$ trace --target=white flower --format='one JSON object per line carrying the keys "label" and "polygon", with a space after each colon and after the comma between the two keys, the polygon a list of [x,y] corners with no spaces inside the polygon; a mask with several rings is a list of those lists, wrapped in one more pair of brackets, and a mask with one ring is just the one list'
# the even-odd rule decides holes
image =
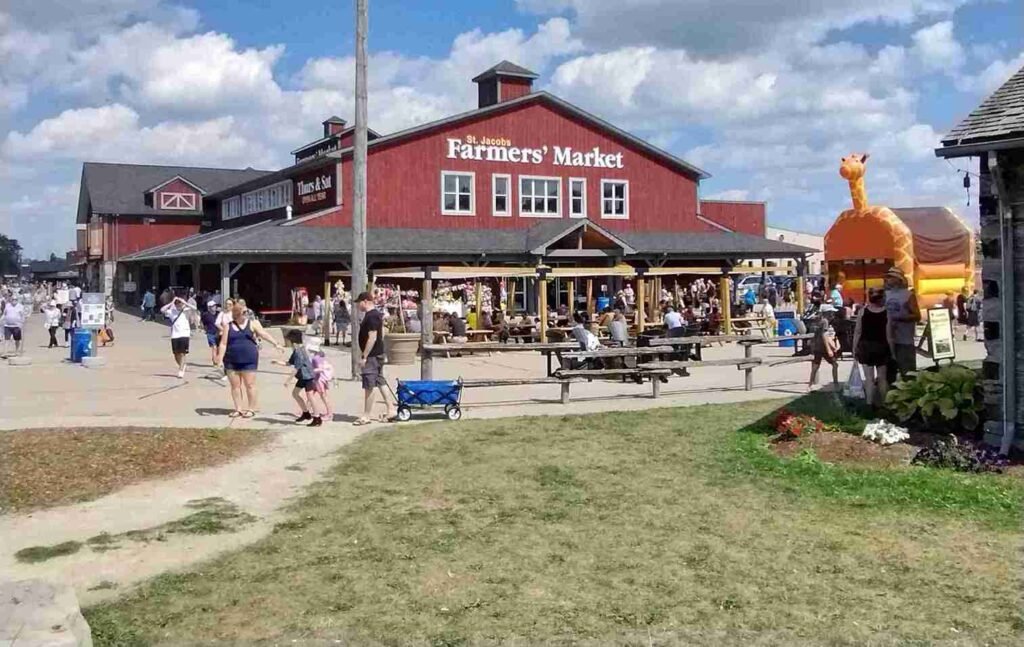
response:
{"label": "white flower", "polygon": [[862,433],[862,437],[885,446],[904,441],[910,438],[907,430],[903,428],[884,420],[880,420],[867,424]]}

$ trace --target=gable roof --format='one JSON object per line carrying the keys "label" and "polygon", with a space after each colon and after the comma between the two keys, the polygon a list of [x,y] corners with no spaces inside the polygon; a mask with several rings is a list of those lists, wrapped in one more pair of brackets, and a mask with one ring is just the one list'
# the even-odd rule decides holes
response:
{"label": "gable roof", "polygon": [[539,75],[525,68],[507,60],[502,61],[481,73],[472,79],[472,82],[477,82],[488,79],[495,76],[511,76],[532,79],[539,78]]}
{"label": "gable roof", "polygon": [[958,148],[971,145],[984,151],[983,143],[997,143],[1008,144],[1017,139],[1015,147],[1024,147],[1024,68],[1021,68],[945,136],[942,140],[942,148],[935,150],[938,156],[955,156]]}
{"label": "gable roof", "polygon": [[179,175],[174,176],[147,190],[146,193],[152,193],[177,180],[180,180],[196,189],[201,195],[205,195],[207,192],[201,187]]}
{"label": "gable roof", "polygon": [[147,191],[177,177],[209,194],[252,179],[267,175],[268,171],[249,169],[235,169],[86,162],[83,166],[77,222],[85,223],[90,213],[154,216],[158,215],[189,216],[200,215],[202,211],[161,210],[146,204],[145,197]]}
{"label": "gable roof", "polygon": [[[523,96],[413,127],[368,141],[368,150],[418,136],[432,130],[444,128],[464,121],[502,112],[533,103],[545,104],[568,113],[584,122],[608,132],[611,136],[639,149],[684,173],[699,179],[706,179],[712,177],[709,173],[654,145],[560,98],[545,91],[538,91]],[[327,156],[340,158],[352,154],[353,148],[349,147],[328,154]]]}
{"label": "gable roof", "polygon": [[567,221],[561,219],[538,223],[527,230],[527,236],[526,247],[531,254],[542,255],[546,253],[548,247],[573,232],[580,229],[590,229],[599,233],[620,247],[625,255],[637,253],[625,240],[596,223],[588,219],[580,219]]}

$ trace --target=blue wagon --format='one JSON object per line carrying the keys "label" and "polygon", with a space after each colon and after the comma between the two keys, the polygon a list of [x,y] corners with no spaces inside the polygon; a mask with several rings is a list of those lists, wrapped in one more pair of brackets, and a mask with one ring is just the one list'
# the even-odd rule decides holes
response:
{"label": "blue wagon", "polygon": [[397,413],[399,421],[408,421],[411,417],[413,407],[423,408],[435,406],[443,406],[445,414],[450,420],[460,420],[462,413],[460,407],[463,383],[460,379],[452,381],[398,381],[396,398],[398,402],[398,409]]}

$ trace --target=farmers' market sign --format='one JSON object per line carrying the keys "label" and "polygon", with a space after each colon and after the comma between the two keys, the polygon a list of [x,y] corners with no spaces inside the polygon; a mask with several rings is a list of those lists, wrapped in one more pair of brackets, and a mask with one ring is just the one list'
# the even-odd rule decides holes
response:
{"label": "farmers' market sign", "polygon": [[556,166],[606,168],[624,169],[622,152],[609,153],[597,147],[587,150],[579,150],[569,147],[544,145],[538,148],[513,146],[511,140],[505,138],[477,137],[473,135],[467,135],[462,138],[447,138],[447,159],[528,164],[542,164],[549,160]]}

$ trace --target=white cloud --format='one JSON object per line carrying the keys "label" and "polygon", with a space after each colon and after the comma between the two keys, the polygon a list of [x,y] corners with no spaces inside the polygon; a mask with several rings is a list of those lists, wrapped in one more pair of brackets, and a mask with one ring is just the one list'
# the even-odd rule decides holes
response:
{"label": "white cloud", "polygon": [[966,56],[964,49],[956,39],[953,30],[953,22],[946,20],[916,31],[912,36],[914,53],[919,62],[927,69],[941,71],[952,74],[958,70],[964,64]]}
{"label": "white cloud", "polygon": [[702,196],[702,199],[711,200],[734,201],[745,201],[750,200],[750,191],[743,189],[731,189],[704,196]]}
{"label": "white cloud", "polygon": [[1004,60],[994,60],[978,73],[973,75],[965,75],[958,78],[956,84],[961,91],[987,95],[993,92],[1006,82],[1013,75],[1024,66],[1024,50],[1015,56]]}

